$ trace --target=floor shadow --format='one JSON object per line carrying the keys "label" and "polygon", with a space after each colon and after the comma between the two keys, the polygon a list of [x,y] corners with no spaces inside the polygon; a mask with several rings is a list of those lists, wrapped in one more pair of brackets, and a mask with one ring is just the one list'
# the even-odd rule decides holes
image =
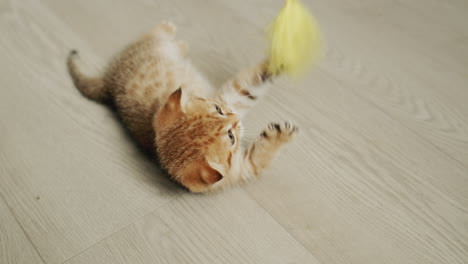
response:
{"label": "floor shadow", "polygon": [[141,160],[141,168],[146,171],[155,172],[150,174],[142,172],[138,175],[145,183],[150,184],[156,186],[161,186],[162,183],[166,188],[168,195],[172,197],[179,194],[183,191],[186,191],[184,187],[172,180],[171,179],[169,174],[162,167],[159,161],[158,157],[156,153],[156,149],[152,150],[149,150],[138,143],[118,113],[115,105],[111,102],[106,102],[105,106],[112,112],[112,116],[120,123],[126,139],[131,142],[136,151],[132,157],[136,160]]}

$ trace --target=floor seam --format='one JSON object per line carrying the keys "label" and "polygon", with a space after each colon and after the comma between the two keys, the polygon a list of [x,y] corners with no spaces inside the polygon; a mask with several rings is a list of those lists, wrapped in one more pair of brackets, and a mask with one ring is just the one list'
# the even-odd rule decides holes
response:
{"label": "floor seam", "polygon": [[462,167],[468,170],[468,167],[459,160],[443,149],[437,145],[433,142],[422,135],[416,130],[408,126],[404,123],[398,119],[395,118],[390,114],[376,104],[369,100],[359,94],[355,94],[357,96],[363,100],[374,106],[378,109],[384,114],[388,117],[400,124],[400,125],[416,135],[418,137],[423,140],[427,143],[432,146],[453,161]]}
{"label": "floor seam", "polygon": [[[354,88],[353,91],[353,95],[357,96],[359,98],[370,105],[376,108],[383,114],[392,120],[397,122],[400,125],[405,128],[410,132],[442,153],[450,159],[459,165],[463,168],[468,170],[468,167],[456,158],[452,156],[452,155],[441,148],[433,142],[420,134],[418,131],[410,127],[400,120],[389,113],[383,108],[369,99],[368,99],[359,93],[355,92],[354,93]],[[335,80],[340,86],[344,87],[343,83],[328,72],[322,71],[325,75],[326,74]]]}
{"label": "floor seam", "polygon": [[181,196],[184,192],[182,192],[160,205],[151,210],[139,217],[133,221],[124,225],[124,226],[105,236],[95,242],[91,245],[87,247],[60,263],[61,264],[63,264],[80,255],[86,251],[119,232],[138,221],[144,218],[150,214],[156,211],[165,206],[176,199]]}
{"label": "floor seam", "polygon": [[245,193],[266,213],[271,217],[273,221],[279,225],[287,234],[289,234],[292,239],[298,243],[301,247],[312,255],[317,261],[320,264],[322,263],[318,258],[309,248],[305,246],[306,245],[299,240],[298,240],[294,234],[293,234],[281,223],[261,204],[257,201],[254,196],[250,194],[250,192],[245,189],[244,188]]}
{"label": "floor seam", "polygon": [[4,203],[17,223],[24,234],[39,257],[41,259],[42,263],[46,264],[47,263],[44,259],[28,234],[16,215],[4,197],[3,193],[1,191],[0,193],[0,198]]}

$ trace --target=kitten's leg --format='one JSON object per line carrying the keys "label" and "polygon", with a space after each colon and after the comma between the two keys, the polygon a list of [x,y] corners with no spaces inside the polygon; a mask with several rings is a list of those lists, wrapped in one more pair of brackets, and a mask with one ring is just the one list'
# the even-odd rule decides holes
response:
{"label": "kitten's leg", "polygon": [[153,29],[143,36],[143,38],[150,37],[157,37],[155,38],[165,37],[171,39],[173,39],[175,35],[177,28],[174,23],[170,22],[164,22],[155,26]]}
{"label": "kitten's leg", "polygon": [[285,121],[285,124],[270,123],[266,129],[262,132],[257,140],[244,150],[240,152],[238,159],[233,169],[230,179],[230,183],[243,182],[247,181],[260,175],[264,169],[269,166],[283,145],[289,142],[295,138],[298,132],[298,128]]}
{"label": "kitten's leg", "polygon": [[264,95],[268,87],[264,84],[273,77],[268,71],[268,61],[266,60],[244,71],[225,83],[220,91],[219,97],[230,106],[232,106],[237,114],[242,117],[256,102],[262,95]]}
{"label": "kitten's leg", "polygon": [[178,46],[181,54],[184,58],[185,57],[188,55],[188,51],[189,49],[188,44],[184,41],[178,40],[177,43]]}
{"label": "kitten's leg", "polygon": [[159,44],[164,47],[163,50],[165,54],[169,54],[174,52],[182,57],[186,57],[188,53],[188,46],[186,42],[179,40],[175,40],[175,36],[177,29],[174,23],[170,22],[164,22],[157,25],[150,31],[141,38],[141,42],[150,39],[155,39],[160,41]]}

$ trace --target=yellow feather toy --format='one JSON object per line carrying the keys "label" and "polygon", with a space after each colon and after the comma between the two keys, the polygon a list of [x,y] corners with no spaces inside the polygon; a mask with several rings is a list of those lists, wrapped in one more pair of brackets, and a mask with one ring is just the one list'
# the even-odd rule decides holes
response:
{"label": "yellow feather toy", "polygon": [[313,17],[305,7],[297,0],[286,0],[286,4],[280,12],[276,19],[270,27],[269,34],[270,45],[269,58],[269,72],[273,74],[284,72],[293,76],[297,76],[304,73],[306,69],[310,66],[314,59],[317,59],[321,51],[321,45],[320,34],[317,23]]}

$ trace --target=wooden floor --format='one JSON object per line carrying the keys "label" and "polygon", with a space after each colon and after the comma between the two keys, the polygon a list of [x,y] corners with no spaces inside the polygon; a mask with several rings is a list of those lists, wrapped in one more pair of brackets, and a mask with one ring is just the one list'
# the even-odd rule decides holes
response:
{"label": "wooden floor", "polygon": [[178,25],[180,38],[189,41],[193,61],[217,85],[238,70],[262,58],[266,48],[265,29],[284,1],[182,0],[111,0],[83,1],[43,0],[0,0],[0,263],[133,263],[351,263],[355,264],[396,263],[468,263],[468,16],[468,3],[464,0],[431,1],[417,0],[306,0],[321,25],[326,44],[324,57],[303,81],[280,80],[244,123],[251,139],[270,121],[292,120],[301,127],[302,135],[281,156],[262,178],[242,188],[231,189],[215,195],[195,195],[185,192],[168,180],[151,160],[139,151],[110,110],[83,98],[73,86],[65,70],[65,57],[71,48],[79,49],[91,72],[98,69],[116,52],[131,40],[161,21],[170,19]]}

